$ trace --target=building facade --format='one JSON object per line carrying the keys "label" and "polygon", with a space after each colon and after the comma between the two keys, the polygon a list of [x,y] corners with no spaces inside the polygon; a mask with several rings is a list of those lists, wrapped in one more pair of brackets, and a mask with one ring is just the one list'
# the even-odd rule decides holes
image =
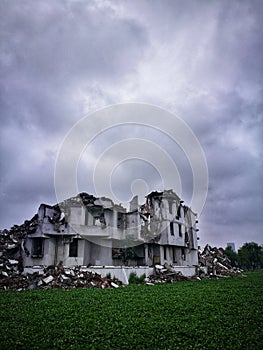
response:
{"label": "building facade", "polygon": [[137,196],[131,200],[129,211],[120,205],[114,204],[112,200],[104,197],[98,198],[86,193],[81,193],[75,197],[66,200],[58,205],[52,206],[41,204],[32,229],[28,232],[23,244],[23,259],[25,267],[39,265],[56,265],[60,263],[67,266],[81,265],[90,266],[150,266],[167,263],[173,266],[198,266],[197,221],[197,216],[190,208],[184,205],[182,200],[171,190],[166,190],[162,192],[152,192],[147,196],[144,205],[139,205]]}

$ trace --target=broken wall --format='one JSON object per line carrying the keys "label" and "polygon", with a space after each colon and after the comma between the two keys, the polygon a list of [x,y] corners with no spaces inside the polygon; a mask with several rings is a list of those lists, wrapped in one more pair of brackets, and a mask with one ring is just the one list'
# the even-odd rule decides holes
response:
{"label": "broken wall", "polygon": [[99,245],[92,242],[90,244],[90,260],[89,264],[94,265],[112,265],[112,248],[110,247]]}

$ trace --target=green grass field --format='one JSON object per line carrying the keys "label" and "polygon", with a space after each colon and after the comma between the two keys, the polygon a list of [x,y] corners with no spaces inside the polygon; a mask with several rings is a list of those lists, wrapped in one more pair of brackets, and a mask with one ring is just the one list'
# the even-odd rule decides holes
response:
{"label": "green grass field", "polygon": [[246,274],[247,278],[237,277],[225,279],[175,283],[151,286],[137,285],[116,289],[85,289],[61,290],[4,291],[0,291],[1,338],[0,345],[1,349],[254,349],[263,349],[263,271]]}

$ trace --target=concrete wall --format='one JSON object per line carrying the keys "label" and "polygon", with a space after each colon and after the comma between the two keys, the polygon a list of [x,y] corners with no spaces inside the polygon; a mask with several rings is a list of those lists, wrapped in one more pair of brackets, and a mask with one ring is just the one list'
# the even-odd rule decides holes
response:
{"label": "concrete wall", "polygon": [[70,210],[70,218],[69,216],[70,223],[75,224],[85,225],[85,211],[84,207],[80,206],[82,207],[71,207]]}
{"label": "concrete wall", "polygon": [[[170,265],[176,265],[180,266],[187,265],[197,265],[198,263],[198,254],[196,250],[192,250],[185,247],[164,245],[160,245],[160,264],[168,263]],[[147,260],[149,265],[153,264],[152,259],[150,259],[150,260],[146,258],[146,262]]]}
{"label": "concrete wall", "polygon": [[[31,256],[32,244],[32,239],[27,239],[27,247],[30,252],[30,256],[24,259],[25,266],[44,265],[55,265],[61,262],[65,265],[71,266],[76,265],[119,265],[123,262],[117,259],[112,259],[112,248],[101,245],[89,241],[85,239],[78,239],[78,257],[69,257],[69,251],[70,243],[64,241],[62,236],[57,237],[44,238],[43,240],[44,246],[43,257],[39,258],[34,258]],[[135,247],[136,254],[140,257],[140,261],[133,260],[127,261],[128,265],[133,266],[144,263],[149,265],[153,265],[157,263],[162,264],[166,262],[171,265],[179,266],[188,265],[198,265],[198,258],[197,251],[174,246],[168,246],[152,245],[146,249],[144,245],[142,245]],[[107,245],[111,242],[107,241]]]}
{"label": "concrete wall", "polygon": [[26,247],[29,252],[29,256],[28,256],[24,253],[23,252],[24,266],[45,265],[50,265],[54,263],[54,246],[55,248],[54,239],[50,240],[46,238],[43,238],[43,255],[40,257],[32,257],[33,241],[35,238],[31,237],[33,238],[28,238],[26,242]]}
{"label": "concrete wall", "polygon": [[79,239],[78,240],[78,256],[76,257],[71,257],[69,256],[69,252],[70,244],[68,243],[64,243],[63,246],[63,251],[62,255],[57,258],[59,259],[58,264],[61,259],[62,262],[63,260],[63,264],[66,265],[70,266],[77,265],[84,265],[84,256],[85,240]]}
{"label": "concrete wall", "polygon": [[117,278],[125,284],[128,284],[129,277],[132,272],[136,273],[138,277],[142,276],[145,273],[146,277],[152,274],[153,274],[154,269],[149,267],[144,266],[140,267],[121,267],[109,266],[105,267],[91,266],[92,267],[88,267],[88,271],[91,271],[95,273],[95,272],[105,277],[106,275],[110,273],[112,278],[115,276]]}
{"label": "concrete wall", "polygon": [[174,270],[177,272],[181,272],[183,275],[188,277],[195,276],[196,271],[196,267],[192,266],[174,266]]}
{"label": "concrete wall", "polygon": [[98,245],[94,243],[90,243],[90,260],[89,264],[94,265],[108,265],[112,264],[112,249],[111,247],[107,247],[100,245]]}

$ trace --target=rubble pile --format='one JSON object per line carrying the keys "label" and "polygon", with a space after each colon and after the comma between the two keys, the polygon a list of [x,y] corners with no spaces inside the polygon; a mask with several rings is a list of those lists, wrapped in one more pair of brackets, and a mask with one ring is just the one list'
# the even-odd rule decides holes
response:
{"label": "rubble pile", "polygon": [[8,258],[16,256],[16,258],[22,255],[22,251],[24,251],[26,255],[30,254],[25,245],[27,236],[29,234],[35,233],[37,229],[38,225],[38,215],[36,214],[31,220],[27,220],[21,225],[15,225],[9,230],[4,230],[0,231],[0,257],[4,256]]}
{"label": "rubble pile", "polygon": [[114,278],[103,278],[98,274],[88,271],[87,266],[63,267],[61,263],[57,266],[41,267],[37,269],[32,268],[27,272],[28,268],[24,270],[23,258],[23,254],[28,256],[30,253],[26,246],[26,240],[28,235],[36,232],[38,225],[38,215],[36,215],[30,220],[26,220],[21,226],[15,225],[9,230],[4,230],[0,231],[0,289],[5,290],[45,289],[58,288],[66,289],[83,287],[84,288],[118,288],[121,282]]}
{"label": "rubble pile", "polygon": [[26,246],[27,235],[31,233],[35,233],[37,229],[38,225],[38,215],[36,214],[31,220],[27,220],[21,225],[15,225],[9,230],[5,229],[0,231],[0,277],[2,282],[2,278],[12,278],[23,272],[23,262],[22,253],[28,256],[30,254]]}
{"label": "rubble pile", "polygon": [[[99,274],[88,271],[88,267],[83,266],[69,267],[65,267],[61,265],[55,266],[49,266],[45,268],[39,268],[38,271],[34,272],[26,273],[20,273],[15,268],[9,275],[5,270],[0,270],[0,289],[4,290],[11,289],[19,290],[32,289],[53,289],[58,288],[62,289],[79,288],[118,288],[121,284],[121,282],[115,278],[106,277],[102,278]],[[9,265],[13,263],[13,261],[9,261]]]}
{"label": "rubble pile", "polygon": [[207,272],[209,276],[223,276],[231,274],[237,274],[242,272],[241,270],[232,266],[230,260],[226,255],[223,248],[211,247],[211,246],[207,244],[201,253],[200,251],[199,254],[199,264],[202,271],[202,267],[206,267],[207,268]]}
{"label": "rubble pile", "polygon": [[171,283],[175,282],[184,281],[196,280],[196,277],[189,277],[185,276],[180,272],[175,271],[172,266],[166,263],[163,265],[155,265],[155,273],[151,275],[145,279],[145,284],[148,285],[152,285],[160,283]]}
{"label": "rubble pile", "polygon": [[[5,229],[0,231],[0,271],[5,270],[9,275],[9,271],[13,272],[13,269],[18,269],[21,273],[23,270],[23,266],[22,251],[28,256],[30,253],[26,247],[26,243],[27,235],[31,234],[36,232],[38,225],[38,215],[36,214],[31,220],[27,220],[21,225],[15,225],[9,230]],[[9,262],[14,259],[17,261]]]}

